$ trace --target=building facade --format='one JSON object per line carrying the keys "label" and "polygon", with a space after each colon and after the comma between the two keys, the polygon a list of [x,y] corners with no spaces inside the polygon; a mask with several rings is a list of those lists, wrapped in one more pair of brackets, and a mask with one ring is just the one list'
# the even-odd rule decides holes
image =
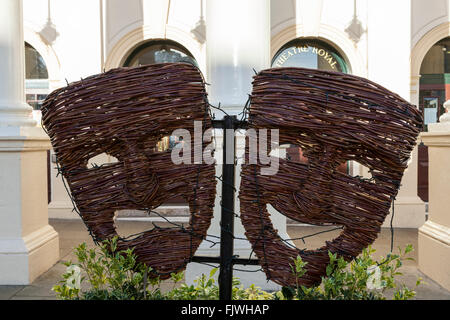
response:
{"label": "building facade", "polygon": [[[228,113],[236,114],[241,111],[251,90],[251,78],[255,71],[273,67],[297,66],[344,72],[367,78],[384,86],[419,107],[424,116],[424,132],[435,127],[445,111],[444,102],[450,99],[450,54],[448,50],[450,35],[449,0],[403,0],[399,1],[333,0],[107,0],[0,0],[0,40],[4,45],[0,47],[0,173],[1,182],[0,205],[0,284],[28,284],[58,260],[58,235],[48,223],[48,218],[77,218],[61,179],[57,174],[56,162],[47,137],[40,127],[40,105],[50,92],[71,82],[113,68],[163,62],[188,62],[198,67],[208,83],[209,101],[216,106],[219,102]],[[450,232],[445,221],[433,218],[426,223],[426,204],[429,200],[428,183],[428,168],[446,184],[447,175],[441,175],[428,159],[428,148],[419,138],[402,181],[402,185],[393,207],[395,211],[394,227],[421,228],[418,233],[433,243],[437,239],[447,253],[450,243]],[[369,176],[367,169],[355,162],[342,164],[340,170],[352,175]],[[162,206],[166,214],[186,215],[187,209],[181,200]],[[286,144],[286,156],[303,162],[300,149]],[[282,234],[286,221],[272,210],[272,221]],[[115,161],[112,157],[101,153],[89,161],[96,164]],[[173,146],[178,141],[168,138],[160,142],[161,149]],[[238,137],[237,150],[242,151],[244,139]],[[434,189],[430,199],[445,193]],[[444,269],[441,279],[450,283]],[[427,248],[426,253],[439,252]],[[445,216],[445,205],[440,210]],[[241,249],[249,250],[245,243]]]}
{"label": "building facade", "polygon": [[[269,57],[265,57],[264,67],[298,66],[345,72],[370,79],[386,87],[424,110],[425,124],[436,122],[443,111],[442,105],[449,96],[446,72],[449,67],[447,48],[449,33],[449,0],[382,1],[354,0],[271,0],[270,5],[270,30],[265,39],[270,49]],[[212,17],[208,17],[208,8],[215,1],[203,0],[111,0],[87,1],[24,0],[23,9],[24,36],[26,52],[26,101],[35,108],[35,117],[39,120],[39,107],[47,93],[70,82],[116,67],[171,61],[184,61],[197,65],[208,82],[210,78],[208,66],[208,46],[212,47],[212,42],[226,41],[220,34],[221,30],[211,26]],[[428,199],[427,190],[427,149],[419,141],[403,180],[401,189],[395,203],[395,226],[417,228],[425,222],[425,203]],[[72,205],[54,168],[54,157],[50,155],[51,176],[49,180],[49,215],[54,218],[69,218],[75,216],[71,211]],[[235,19],[245,19],[255,14],[248,6],[242,4],[223,14],[227,25],[223,25],[227,32],[242,34],[246,29],[233,27]],[[357,163],[348,163],[342,168],[352,175],[368,175],[365,169]],[[295,157],[297,152],[294,148],[289,153]],[[251,93],[250,82],[246,86]]]}

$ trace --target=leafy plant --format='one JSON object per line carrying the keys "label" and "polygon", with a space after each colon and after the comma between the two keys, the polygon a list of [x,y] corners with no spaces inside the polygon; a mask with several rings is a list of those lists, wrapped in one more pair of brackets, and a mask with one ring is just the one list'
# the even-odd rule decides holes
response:
{"label": "leafy plant", "polygon": [[[183,300],[219,300],[219,288],[214,277],[218,269],[212,269],[208,276],[203,274],[190,285],[183,283],[184,272],[170,274],[173,286],[168,292],[162,293],[161,288],[161,281],[159,277],[148,277],[152,269],[143,264],[137,262],[137,258],[132,249],[122,250],[117,250],[117,238],[103,242],[99,247],[88,249],[84,242],[73,250],[77,258],[78,263],[65,262],[66,271],[62,276],[62,280],[52,288],[56,293],[58,298],[68,300],[139,300],[160,299]],[[342,300],[346,299],[363,300],[386,299],[386,292],[394,290],[392,299],[399,300],[412,299],[416,292],[408,288],[404,284],[398,285],[394,279],[401,274],[398,269],[403,265],[403,261],[412,259],[405,256],[413,250],[410,244],[403,251],[399,247],[399,254],[389,254],[380,264],[371,257],[375,251],[370,246],[363,250],[362,254],[351,262],[346,262],[343,258],[329,252],[330,262],[326,268],[326,276],[322,277],[320,284],[309,288],[299,284],[301,278],[305,275],[307,262],[303,261],[300,256],[293,260],[291,269],[297,280],[296,287],[283,287],[281,291],[270,293],[252,284],[247,289],[241,284],[238,278],[233,278],[232,299],[237,300],[270,300],[274,299],[289,300]],[[415,285],[417,286],[422,282],[420,277]],[[81,289],[84,283],[86,290]]]}
{"label": "leafy plant", "polygon": [[[399,254],[388,254],[381,264],[373,260],[372,256],[375,251],[371,246],[363,250],[362,254],[351,262],[347,262],[341,257],[337,259],[337,254],[329,253],[330,262],[326,269],[326,276],[322,277],[321,284],[308,288],[297,283],[296,287],[283,287],[281,291],[276,293],[276,298],[279,299],[319,300],[323,299],[330,300],[382,300],[386,299],[386,291],[390,289],[394,289],[393,300],[405,300],[415,297],[415,292],[404,285],[398,286],[394,279],[397,276],[403,274],[398,270],[403,264],[403,260],[413,260],[405,256],[413,250],[412,245],[407,245],[404,251],[399,247]],[[291,267],[298,280],[304,275],[307,262],[302,261],[301,257],[298,256]],[[420,284],[422,279],[420,277],[416,283],[416,287]]]}
{"label": "leafy plant", "polygon": [[[158,287],[152,290],[148,288],[148,285],[156,285],[160,283],[159,279],[146,280],[146,275],[153,270],[147,268],[144,264],[138,263],[132,249],[117,251],[117,238],[102,243],[99,248],[87,249],[86,243],[83,243],[76,248],[74,252],[78,260],[77,265],[70,261],[63,264],[67,266],[66,272],[63,275],[63,280],[57,285],[52,288],[60,299],[85,299],[108,300],[138,300],[147,298],[161,298],[162,296]],[[87,279],[90,289],[82,293],[81,287],[81,283]]]}
{"label": "leafy plant", "polygon": [[[167,293],[166,298],[176,300],[219,300],[219,288],[214,278],[218,268],[212,268],[208,277],[203,274],[194,281],[194,284],[189,285],[185,284],[181,284],[181,286]],[[241,284],[239,278],[233,278],[232,297],[233,300],[270,300],[274,298],[273,294],[267,292],[258,287],[253,284],[248,288],[244,288]],[[172,278],[174,283],[180,279],[174,278],[175,274]]]}
{"label": "leafy plant", "polygon": [[[169,292],[167,294],[167,298],[173,300],[217,300],[219,296],[219,288],[215,282],[214,275],[217,272],[218,268],[213,268],[210,272],[209,277],[203,274],[195,280],[194,279],[194,284],[188,285],[184,283],[178,288],[174,288]],[[172,279],[175,283],[180,281],[183,279],[179,275],[173,274]]]}
{"label": "leafy plant", "polygon": [[251,286],[247,288],[244,288],[241,284],[240,286],[240,282],[236,277],[235,280],[233,290],[233,300],[272,300],[276,297],[271,293],[267,292],[258,287],[253,284],[249,285]]}

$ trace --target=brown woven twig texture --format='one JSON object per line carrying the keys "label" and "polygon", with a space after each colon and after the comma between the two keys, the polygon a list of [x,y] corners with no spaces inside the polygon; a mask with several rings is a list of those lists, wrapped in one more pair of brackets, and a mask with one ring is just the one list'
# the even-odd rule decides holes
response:
{"label": "brown woven twig texture", "polygon": [[[182,196],[190,206],[190,224],[185,228],[154,228],[131,238],[119,238],[118,249],[134,248],[139,261],[147,264],[163,279],[168,278],[170,273],[183,270],[205,236],[213,214],[216,185],[214,165],[198,164],[184,164],[176,165],[172,162],[170,149],[159,153],[156,147],[158,141],[180,128],[187,129],[194,138],[194,120],[203,121],[203,131],[211,127],[203,78],[198,69],[188,64],[178,63],[166,63],[133,68],[119,68],[75,82],[50,94],[43,104],[42,113],[43,124],[49,135],[62,173],[68,184],[73,199],[82,218],[96,242],[117,236],[114,219],[115,211],[123,209],[141,209],[152,210],[176,197]],[[88,159],[103,153],[116,157],[118,162],[88,168]],[[191,150],[194,151],[194,139],[191,139]]]}
{"label": "brown woven twig texture", "polygon": [[[249,116],[249,127],[255,129],[279,129],[280,144],[294,144],[301,148],[308,160],[308,164],[281,159],[278,173],[274,175],[260,175],[261,164],[247,164],[242,166],[240,193],[241,218],[248,238],[252,245],[268,278],[281,285],[296,285],[296,279],[290,266],[299,254],[306,263],[307,273],[298,281],[308,286],[319,283],[329,261],[328,250],[349,260],[360,254],[363,248],[374,242],[389,211],[391,202],[397,194],[402,176],[422,125],[422,118],[417,109],[399,96],[368,80],[347,74],[299,68],[277,68],[262,71],[254,77]],[[314,250],[302,250],[287,244],[279,236],[272,224],[266,207],[268,203],[284,215],[298,222],[316,225],[327,225],[342,226],[342,231],[338,237],[326,242],[324,246]],[[368,168],[371,175],[370,179],[355,177],[336,171],[339,165],[351,159]]]}

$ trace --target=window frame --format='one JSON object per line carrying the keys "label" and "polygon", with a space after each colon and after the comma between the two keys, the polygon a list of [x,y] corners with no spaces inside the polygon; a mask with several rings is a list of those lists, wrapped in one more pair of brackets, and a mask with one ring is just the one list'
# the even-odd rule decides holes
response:
{"label": "window frame", "polygon": [[[296,38],[289,41],[280,48],[271,59],[271,68],[276,68],[275,63],[283,51],[290,48],[294,47],[298,48],[307,46],[311,47],[315,47],[319,49],[323,49],[333,54],[333,58],[336,60],[337,64],[341,67],[342,71],[337,70],[331,70],[333,71],[346,73],[351,75],[352,70],[347,58],[343,52],[337,47],[327,42],[320,39],[314,38]],[[303,67],[302,65],[297,67]],[[316,68],[320,71],[321,69]]]}
{"label": "window frame", "polygon": [[[127,55],[122,64],[122,66],[126,67],[130,67],[130,63],[134,60],[139,53],[153,46],[161,46],[166,45],[179,51],[190,57],[195,63],[194,66],[199,68],[197,61],[190,51],[182,45],[175,41],[167,39],[152,39],[139,44],[131,50]],[[187,61],[183,63],[188,63]]]}

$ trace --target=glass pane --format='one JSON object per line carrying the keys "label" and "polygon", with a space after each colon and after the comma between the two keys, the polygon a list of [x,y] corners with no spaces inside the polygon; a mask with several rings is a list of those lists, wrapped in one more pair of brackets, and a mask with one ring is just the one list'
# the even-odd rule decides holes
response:
{"label": "glass pane", "polygon": [[26,79],[48,79],[48,73],[45,62],[40,54],[31,46],[27,43],[25,43],[25,59]]}
{"label": "glass pane", "polygon": [[33,107],[34,110],[40,110],[44,101],[47,96],[47,94],[26,94],[26,101],[29,105]]}
{"label": "glass pane", "polygon": [[450,37],[447,37],[437,42],[429,49],[422,62],[420,70],[419,101],[419,107],[423,113],[424,121],[423,131],[428,131],[428,124],[432,123],[439,122],[439,118],[445,111],[443,104],[450,95]]}
{"label": "glass pane", "polygon": [[425,56],[421,66],[420,73],[423,74],[439,74],[450,73],[450,36],[439,41],[431,47]]}
{"label": "glass pane", "polygon": [[197,63],[190,53],[180,45],[172,41],[152,41],[143,44],[133,51],[125,61],[124,66],[132,67],[150,64],[174,62],[183,62],[191,64],[198,67]]}
{"label": "glass pane", "polygon": [[437,122],[438,106],[438,98],[436,97],[425,97],[424,100],[424,124],[427,125],[430,123],[434,123]]}
{"label": "glass pane", "polygon": [[272,60],[272,67],[300,67],[323,70],[336,71],[347,73],[349,72],[349,68],[343,57],[331,46],[321,41],[304,39],[297,39],[288,43],[282,48],[278,52]]}

